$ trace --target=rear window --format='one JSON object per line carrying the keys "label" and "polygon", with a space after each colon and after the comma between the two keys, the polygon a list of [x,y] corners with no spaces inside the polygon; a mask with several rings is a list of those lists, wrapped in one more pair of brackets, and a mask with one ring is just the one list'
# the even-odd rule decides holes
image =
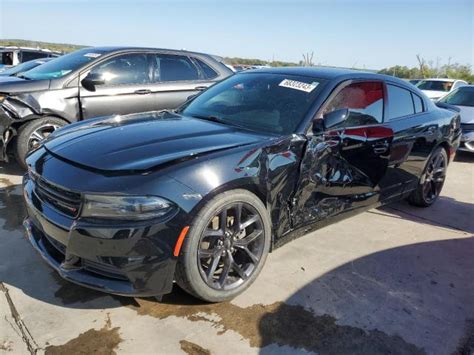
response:
{"label": "rear window", "polygon": [[474,107],[474,87],[470,87],[472,88],[461,88],[454,91],[448,95],[444,98],[440,100],[442,102],[453,105],[465,106]]}
{"label": "rear window", "polygon": [[438,91],[449,92],[453,86],[453,82],[444,81],[440,80],[421,80],[416,86],[421,90],[434,91]]}
{"label": "rear window", "polygon": [[415,112],[412,96],[410,91],[393,85],[387,85],[388,95],[388,102],[389,100],[388,109],[388,118],[389,120],[398,118],[414,114]]}
{"label": "rear window", "polygon": [[24,52],[21,52],[21,61],[24,62],[25,62],[36,59],[48,57],[49,54],[45,52],[26,51],[22,51]]}
{"label": "rear window", "polygon": [[415,113],[418,113],[423,112],[424,108],[423,107],[423,102],[421,98],[417,95],[413,93],[412,94],[413,101],[414,103]]}
{"label": "rear window", "polygon": [[7,52],[0,52],[0,64],[3,65],[13,65],[13,52],[9,51]]}
{"label": "rear window", "polygon": [[206,79],[213,79],[217,77],[218,76],[217,72],[204,62],[201,60],[197,58],[195,58],[196,62],[198,63],[201,68],[204,75]]}

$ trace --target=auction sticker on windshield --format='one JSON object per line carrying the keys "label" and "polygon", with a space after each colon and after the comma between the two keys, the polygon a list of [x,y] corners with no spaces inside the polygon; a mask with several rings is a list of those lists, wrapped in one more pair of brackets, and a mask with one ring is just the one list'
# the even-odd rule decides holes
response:
{"label": "auction sticker on windshield", "polygon": [[303,91],[308,93],[312,91],[318,86],[318,82],[308,83],[302,82],[294,80],[285,79],[281,82],[280,82],[279,86],[298,90]]}
{"label": "auction sticker on windshield", "polygon": [[97,53],[87,53],[83,55],[86,57],[93,58],[97,58],[101,56],[101,54]]}

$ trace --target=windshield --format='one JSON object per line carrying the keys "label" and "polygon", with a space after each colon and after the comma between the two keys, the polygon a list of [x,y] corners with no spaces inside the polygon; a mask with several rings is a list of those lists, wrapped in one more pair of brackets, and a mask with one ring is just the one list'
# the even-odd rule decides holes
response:
{"label": "windshield", "polygon": [[38,80],[60,78],[84,66],[104,54],[105,51],[96,50],[92,48],[85,48],[57,58],[49,62],[30,70],[22,76],[27,79]]}
{"label": "windshield", "polygon": [[441,102],[453,105],[474,107],[474,87],[466,88],[465,86],[464,88],[460,88],[447,95],[447,96],[441,99],[440,102]]}
{"label": "windshield", "polygon": [[181,110],[182,114],[205,119],[211,119],[255,131],[276,134],[291,134],[302,121],[314,100],[323,87],[323,80],[310,77],[279,74],[259,73],[247,73],[245,74],[237,74],[211,87],[196,98]]}
{"label": "windshield", "polygon": [[453,82],[438,80],[421,80],[416,86],[421,90],[449,92],[453,86]]}
{"label": "windshield", "polygon": [[23,63],[8,69],[1,72],[1,75],[5,75],[5,76],[9,75],[14,75],[20,73],[25,72],[41,64],[46,62],[46,60],[43,61],[39,60],[33,60],[31,61],[25,62]]}

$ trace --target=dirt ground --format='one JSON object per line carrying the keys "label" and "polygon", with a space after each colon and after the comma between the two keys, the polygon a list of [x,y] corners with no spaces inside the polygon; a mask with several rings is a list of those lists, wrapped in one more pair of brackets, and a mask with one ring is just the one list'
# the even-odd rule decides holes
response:
{"label": "dirt ground", "polygon": [[64,281],[43,262],[25,239],[21,225],[24,215],[21,192],[21,171],[16,166],[0,166],[0,353],[14,354],[43,353],[50,354],[179,353],[190,354],[255,353],[386,354],[473,354],[474,348],[474,156],[461,153],[451,165],[442,195],[435,205],[427,209],[415,208],[403,202],[370,211],[307,235],[276,250],[269,257],[261,275],[251,288],[232,302],[212,305],[199,302],[177,288],[159,303],[151,299],[134,299],[112,296],[80,287]]}

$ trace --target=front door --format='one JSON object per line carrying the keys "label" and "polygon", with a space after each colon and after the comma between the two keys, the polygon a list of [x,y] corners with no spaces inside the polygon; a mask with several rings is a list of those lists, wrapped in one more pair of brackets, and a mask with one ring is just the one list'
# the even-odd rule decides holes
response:
{"label": "front door", "polygon": [[384,106],[384,83],[379,81],[347,82],[340,87],[318,115],[323,119],[325,113],[345,108],[349,110],[349,116],[340,126],[332,127],[320,134],[314,134],[309,140],[301,163],[300,174],[293,200],[292,214],[293,226],[296,228],[319,221],[325,218],[368,207],[379,201],[382,183],[386,177],[393,132],[389,127],[383,124]]}
{"label": "front door", "polygon": [[99,63],[90,70],[81,74],[81,80],[90,72],[101,76],[104,80],[104,84],[96,85],[93,91],[86,89],[80,84],[79,93],[83,119],[91,118],[105,115],[122,114],[150,111],[154,109],[152,92],[154,87],[151,78],[151,55],[144,53],[129,53],[115,56]]}

